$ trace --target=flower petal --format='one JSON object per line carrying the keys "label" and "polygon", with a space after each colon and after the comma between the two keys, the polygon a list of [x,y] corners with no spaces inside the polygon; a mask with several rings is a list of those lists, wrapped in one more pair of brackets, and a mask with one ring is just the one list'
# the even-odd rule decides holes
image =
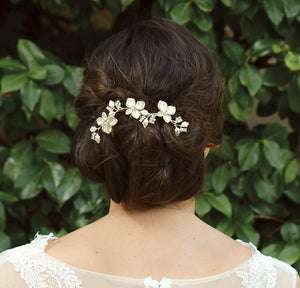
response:
{"label": "flower petal", "polygon": [[164,121],[167,123],[169,123],[171,120],[171,116],[166,114],[163,116]]}
{"label": "flower petal", "polygon": [[100,136],[101,135],[96,134],[94,140],[99,144],[101,139]]}
{"label": "flower petal", "polygon": [[90,127],[90,132],[95,132],[97,129],[97,127],[93,126]]}
{"label": "flower petal", "polygon": [[125,113],[126,115],[130,115],[132,113],[133,109],[126,109]]}
{"label": "flower petal", "polygon": [[107,120],[108,117],[106,113],[104,112],[102,112],[102,115],[101,115],[104,121]]}
{"label": "flower petal", "polygon": [[108,124],[112,126],[116,125],[118,121],[115,117],[110,117],[108,120]]}
{"label": "flower petal", "polygon": [[167,103],[161,100],[158,102],[158,106],[157,104],[158,109],[164,112],[167,108],[168,107]]}
{"label": "flower petal", "polygon": [[105,123],[102,127],[102,131],[106,133],[106,134],[110,134],[112,130],[112,127],[108,124]]}
{"label": "flower petal", "polygon": [[136,102],[134,98],[127,98],[126,105],[129,109],[130,108],[134,106],[135,106]]}
{"label": "flower petal", "polygon": [[176,111],[176,107],[174,106],[168,106],[166,110],[166,113],[170,115],[174,115]]}
{"label": "flower petal", "polygon": [[145,107],[145,102],[143,101],[137,101],[136,106],[135,105],[136,109],[141,110]]}
{"label": "flower petal", "polygon": [[110,100],[109,103],[109,107],[114,108],[115,103],[113,102],[115,101]]}
{"label": "flower petal", "polygon": [[99,116],[96,120],[97,124],[100,126],[104,123],[104,119],[100,117]]}
{"label": "flower petal", "polygon": [[139,110],[135,109],[134,108],[131,114],[133,118],[138,119],[140,117],[141,113]]}
{"label": "flower petal", "polygon": [[157,113],[157,116],[162,117],[165,115],[164,112],[160,111]]}

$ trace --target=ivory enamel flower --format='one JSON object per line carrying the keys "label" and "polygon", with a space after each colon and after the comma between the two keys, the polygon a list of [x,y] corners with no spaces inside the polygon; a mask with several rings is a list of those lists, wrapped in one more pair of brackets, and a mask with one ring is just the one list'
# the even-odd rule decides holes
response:
{"label": "ivory enamel flower", "polygon": [[96,121],[98,125],[102,128],[102,131],[108,134],[110,134],[112,130],[112,127],[117,124],[118,120],[111,114],[108,114],[108,115],[104,112],[102,112],[102,117],[98,117]]}
{"label": "ivory enamel flower", "polygon": [[137,101],[136,103],[135,99],[131,98],[128,98],[126,102],[126,106],[127,108],[125,112],[126,115],[130,115],[134,118],[137,119],[141,116],[141,112],[144,108],[145,106],[145,102],[143,101]]}
{"label": "ivory enamel flower", "polygon": [[166,123],[168,123],[170,122],[172,118],[171,116],[175,114],[176,110],[176,107],[174,106],[167,106],[169,105],[165,102],[160,100],[157,106],[160,111],[157,114],[157,116],[162,117]]}

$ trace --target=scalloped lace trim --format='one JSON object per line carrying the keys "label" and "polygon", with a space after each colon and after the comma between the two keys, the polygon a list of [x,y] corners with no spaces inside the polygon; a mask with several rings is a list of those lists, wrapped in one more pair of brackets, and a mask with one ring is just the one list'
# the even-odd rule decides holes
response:
{"label": "scalloped lace trim", "polygon": [[37,234],[35,239],[29,244],[17,247],[6,252],[6,258],[14,267],[16,272],[19,272],[21,277],[26,283],[29,288],[48,288],[52,287],[67,288],[82,288],[82,282],[70,268],[61,263],[53,261],[43,253],[46,246],[49,240],[56,239],[52,233],[48,236],[42,236]]}
{"label": "scalloped lace trim", "polygon": [[[248,261],[248,271],[237,271],[236,274],[238,277],[242,279],[242,283],[243,287],[248,288],[275,288],[277,279],[277,270],[274,266],[274,259],[270,257],[262,255],[251,242],[250,244],[249,242],[253,255]],[[242,241],[238,241],[243,245],[246,246]]]}

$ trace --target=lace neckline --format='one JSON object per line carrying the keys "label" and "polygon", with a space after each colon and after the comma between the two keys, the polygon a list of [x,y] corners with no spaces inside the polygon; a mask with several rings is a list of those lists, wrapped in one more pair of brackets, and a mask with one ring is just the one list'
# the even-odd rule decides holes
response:
{"label": "lace neckline", "polygon": [[[75,271],[86,273],[91,275],[98,276],[105,279],[112,280],[119,282],[126,282],[131,283],[144,282],[150,278],[152,280],[150,276],[143,278],[138,278],[122,276],[107,274],[93,271],[71,265],[45,253],[45,249],[49,242],[56,240],[58,237],[53,236],[53,232],[48,235],[41,235],[37,234],[36,237],[29,245],[33,244],[35,248],[34,242],[41,239],[43,241],[39,241],[36,243],[43,243],[39,245],[41,250],[40,251],[44,256],[53,261],[61,264]],[[159,283],[165,282],[169,282],[181,284],[191,284],[196,283],[207,282],[217,280],[226,277],[231,274],[235,273],[248,265],[254,258],[256,256],[260,254],[256,247],[250,242],[246,243],[241,240],[237,239],[236,241],[240,243],[243,246],[247,248],[251,251],[251,257],[239,265],[221,273],[210,276],[198,278],[186,279],[175,279],[166,277],[162,277],[161,281]]]}

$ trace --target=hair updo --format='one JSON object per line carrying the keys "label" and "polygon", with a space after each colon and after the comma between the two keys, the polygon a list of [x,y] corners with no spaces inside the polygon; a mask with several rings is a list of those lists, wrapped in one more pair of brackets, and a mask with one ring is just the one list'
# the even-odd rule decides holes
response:
{"label": "hair updo", "polygon": [[[169,203],[186,200],[195,196],[200,192],[203,183],[204,165],[204,151],[208,143],[221,144],[223,125],[221,103],[222,85],[213,55],[205,46],[200,43],[184,28],[167,19],[143,21],[114,35],[100,44],[93,54],[84,73],[82,89],[75,101],[75,110],[80,120],[73,142],[73,154],[75,163],[83,175],[94,181],[104,183],[109,195],[114,202],[122,203],[127,210],[142,210]],[[145,108],[151,113],[157,112],[157,102],[162,100],[176,107],[175,118],[179,115],[189,123],[188,131],[176,137],[172,123],[166,123],[160,118],[145,129],[140,122],[122,113],[115,114],[118,121],[110,134],[101,132],[101,142],[98,144],[91,139],[90,127],[95,125],[97,118],[106,110],[109,100],[119,100],[124,106],[128,97],[146,102]]]}

